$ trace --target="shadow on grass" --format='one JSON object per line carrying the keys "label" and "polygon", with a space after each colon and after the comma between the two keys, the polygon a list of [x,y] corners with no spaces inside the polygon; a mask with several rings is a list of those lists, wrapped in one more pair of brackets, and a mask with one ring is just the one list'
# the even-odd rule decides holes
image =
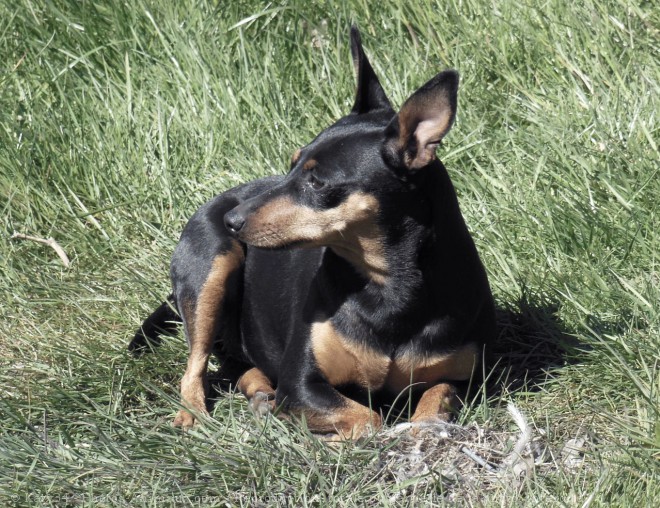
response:
{"label": "shadow on grass", "polygon": [[492,345],[486,364],[487,379],[486,384],[488,398],[522,391],[536,391],[546,382],[553,371],[576,361],[579,356],[579,350],[584,348],[575,337],[568,334],[557,317],[557,305],[543,305],[537,306],[522,300],[516,309],[497,307],[496,316],[498,332],[496,341]]}

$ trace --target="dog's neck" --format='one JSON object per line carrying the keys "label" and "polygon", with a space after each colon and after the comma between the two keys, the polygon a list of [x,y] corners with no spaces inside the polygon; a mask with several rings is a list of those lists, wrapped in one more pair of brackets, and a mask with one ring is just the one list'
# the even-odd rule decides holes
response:
{"label": "dog's neck", "polygon": [[[419,227],[417,234],[410,231],[397,240],[385,237],[379,228],[365,228],[357,234],[355,230],[350,234],[345,234],[340,243],[333,244],[328,250],[333,254],[327,253],[324,262],[330,270],[328,272],[336,275],[328,280],[332,284],[351,286],[351,292],[358,288],[367,292],[379,301],[392,301],[409,302],[413,300],[416,291],[423,283],[424,271],[419,262],[420,249],[427,243],[429,232]],[[345,283],[353,279],[355,283]]]}
{"label": "dog's neck", "polygon": [[[449,267],[445,266],[448,253],[455,250],[461,251],[461,245],[471,241],[461,214],[453,187],[446,172],[440,163],[436,163],[438,167],[434,167],[410,194],[397,206],[389,207],[381,219],[381,224],[387,224],[387,231],[372,219],[343,232],[329,249],[352,266],[345,266],[346,277],[355,276],[352,270],[357,272],[365,278],[370,292],[385,300],[413,301],[426,281],[436,280]],[[401,216],[400,209],[408,209],[408,214]]]}

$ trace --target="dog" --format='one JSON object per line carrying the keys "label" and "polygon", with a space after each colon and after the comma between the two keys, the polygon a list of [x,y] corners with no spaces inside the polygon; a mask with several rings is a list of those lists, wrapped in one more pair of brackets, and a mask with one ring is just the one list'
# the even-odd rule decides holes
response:
{"label": "dog", "polygon": [[453,69],[441,72],[411,95],[397,113],[388,99],[363,50],[358,29],[351,28],[351,50],[357,76],[357,92],[351,111],[293,154],[288,175],[263,178],[231,189],[206,202],[185,226],[171,262],[172,295],[142,325],[129,347],[138,352],[172,326],[175,306],[182,321],[189,348],[187,367],[181,382],[182,407],[173,423],[186,429],[195,423],[196,415],[207,414],[207,366],[211,353],[238,372],[237,387],[248,399],[251,410],[259,416],[273,412],[304,419],[311,432],[355,440],[384,422],[369,400],[393,400],[404,390],[418,393],[412,422],[449,418],[457,404],[457,390],[480,372],[485,348],[495,335],[494,304],[487,276],[459,208],[457,197],[445,167],[436,156],[436,149],[453,124],[456,113],[459,76]]}

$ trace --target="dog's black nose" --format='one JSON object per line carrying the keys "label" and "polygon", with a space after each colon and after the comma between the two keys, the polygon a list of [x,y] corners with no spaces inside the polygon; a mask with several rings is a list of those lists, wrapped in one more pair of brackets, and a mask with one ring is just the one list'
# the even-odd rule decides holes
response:
{"label": "dog's black nose", "polygon": [[243,227],[245,223],[245,217],[234,209],[225,214],[224,218],[224,222],[226,227],[230,233],[235,234],[240,231]]}

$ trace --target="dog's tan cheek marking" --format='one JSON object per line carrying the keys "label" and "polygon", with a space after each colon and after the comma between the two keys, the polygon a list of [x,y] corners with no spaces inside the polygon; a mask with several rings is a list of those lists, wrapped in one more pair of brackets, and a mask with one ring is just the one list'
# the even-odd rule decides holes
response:
{"label": "dog's tan cheek marking", "polygon": [[362,193],[354,193],[341,205],[343,216],[350,218],[350,223],[346,230],[332,246],[337,253],[349,261],[375,282],[381,285],[385,284],[389,268],[384,248],[382,232],[376,221],[379,208],[379,202],[373,195]]}
{"label": "dog's tan cheek marking", "polygon": [[435,383],[440,380],[457,381],[469,380],[477,366],[480,358],[480,352],[476,344],[470,343],[450,353],[424,358],[417,358],[409,355],[405,355],[394,360],[386,381],[387,387],[396,392],[400,392],[413,383]]}
{"label": "dog's tan cheek marking", "polygon": [[186,371],[181,382],[181,394],[184,404],[200,412],[205,412],[205,397],[204,377],[207,369],[208,361],[213,345],[215,324],[224,298],[227,280],[230,274],[239,268],[243,262],[244,258],[243,250],[238,242],[232,239],[232,248],[228,253],[218,256],[213,260],[212,267],[198,297],[192,322],[188,328],[190,348]]}
{"label": "dog's tan cheek marking", "polygon": [[311,333],[311,345],[313,354],[320,371],[332,386],[338,386],[353,383],[369,389],[376,390],[382,387],[387,376],[391,361],[388,357],[368,347],[357,344],[340,334],[329,321],[313,323]]}

